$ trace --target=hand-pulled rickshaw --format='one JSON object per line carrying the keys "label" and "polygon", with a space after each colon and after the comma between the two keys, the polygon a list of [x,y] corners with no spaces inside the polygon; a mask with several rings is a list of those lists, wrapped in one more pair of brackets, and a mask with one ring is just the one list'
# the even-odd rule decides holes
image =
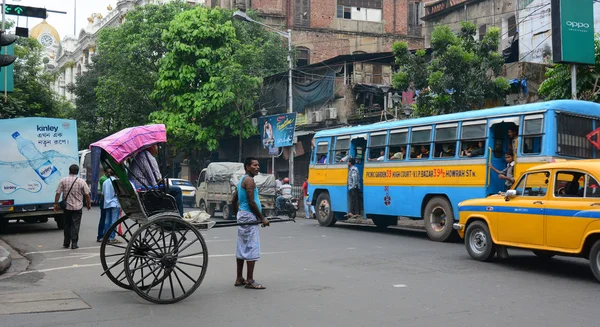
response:
{"label": "hand-pulled rickshaw", "polygon": [[[161,124],[150,125],[128,128],[94,143],[90,147],[92,154],[92,192],[97,191],[100,163],[105,170],[111,168],[116,175],[112,183],[124,215],[113,224],[105,234],[100,247],[100,258],[103,269],[103,274],[120,287],[134,291],[145,300],[160,304],[174,303],[183,300],[190,295],[200,286],[206,273],[208,258],[206,243],[200,231],[215,228],[241,225],[231,221],[214,221],[206,220],[193,223],[180,216],[175,199],[168,192],[168,183],[166,179],[160,186],[141,185],[140,180],[129,168],[130,163],[138,153],[155,144],[167,143],[165,126]],[[292,219],[285,219],[271,218],[270,222],[294,221]],[[114,241],[110,240],[114,232]]]}

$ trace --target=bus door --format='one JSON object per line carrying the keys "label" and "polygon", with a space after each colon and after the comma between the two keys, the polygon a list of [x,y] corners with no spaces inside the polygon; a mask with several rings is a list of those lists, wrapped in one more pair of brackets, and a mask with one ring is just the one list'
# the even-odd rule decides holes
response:
{"label": "bus door", "polygon": [[[506,166],[505,154],[509,147],[511,141],[508,136],[508,130],[514,127],[518,127],[519,121],[519,117],[506,117],[508,118],[491,119],[489,123],[488,149],[489,154],[488,157],[488,162],[494,167],[499,170],[503,170]],[[497,193],[505,190],[505,181],[500,179],[497,173],[488,168],[488,173],[487,194],[497,194]]]}
{"label": "bus door", "polygon": [[367,135],[365,134],[358,135],[352,136],[350,147],[350,156],[356,160],[355,166],[358,168],[360,176],[359,182],[360,186],[360,198],[359,202],[361,211],[364,208],[363,203],[364,176],[364,165],[366,153],[367,141]]}

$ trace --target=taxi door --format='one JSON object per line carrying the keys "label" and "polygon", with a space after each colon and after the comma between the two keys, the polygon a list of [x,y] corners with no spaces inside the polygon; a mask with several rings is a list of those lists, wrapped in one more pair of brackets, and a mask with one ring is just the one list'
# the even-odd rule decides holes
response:
{"label": "taxi door", "polygon": [[517,194],[513,197],[511,197],[496,209],[498,212],[498,241],[502,243],[510,243],[522,245],[544,245],[545,210],[548,197],[547,191],[550,179],[550,171],[529,172],[522,176],[515,188]]}
{"label": "taxi door", "polygon": [[592,176],[583,171],[574,169],[570,170],[567,169],[563,170],[556,170],[554,174],[554,179],[553,193],[547,203],[546,220],[546,238],[547,246],[555,248],[559,248],[567,250],[576,250],[580,247],[586,228],[593,220],[580,215],[580,213],[589,210],[600,209],[600,190],[596,179]]}

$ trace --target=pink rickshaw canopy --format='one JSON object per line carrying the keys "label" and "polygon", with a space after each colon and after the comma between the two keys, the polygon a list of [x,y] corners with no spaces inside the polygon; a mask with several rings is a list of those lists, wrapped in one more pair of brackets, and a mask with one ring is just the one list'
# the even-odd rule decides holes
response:
{"label": "pink rickshaw canopy", "polygon": [[151,145],[157,143],[165,143],[167,140],[165,124],[151,124],[153,125],[140,126],[127,128],[120,131],[90,145],[90,149],[96,147],[101,148],[107,152],[117,163],[122,163],[126,158]]}

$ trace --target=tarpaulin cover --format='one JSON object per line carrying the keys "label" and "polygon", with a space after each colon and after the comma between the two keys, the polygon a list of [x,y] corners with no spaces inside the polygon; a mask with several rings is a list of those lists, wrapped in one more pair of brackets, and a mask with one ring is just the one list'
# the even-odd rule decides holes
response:
{"label": "tarpaulin cover", "polygon": [[230,181],[234,173],[240,170],[244,171],[244,167],[243,163],[221,162],[216,162],[208,165],[206,175],[206,181],[211,183],[220,182],[225,182]]}
{"label": "tarpaulin cover", "polygon": [[[257,187],[260,195],[267,196],[276,196],[276,186],[277,186],[275,177],[271,174],[259,174],[254,177],[254,180]],[[237,186],[240,180],[245,174],[245,170],[239,170],[233,174],[231,180],[231,184]]]}
{"label": "tarpaulin cover", "polygon": [[165,143],[167,140],[165,124],[154,124],[152,125],[142,126],[127,128],[120,131],[90,145],[90,149],[97,147],[104,149],[117,163],[122,163],[124,159],[149,146],[156,143]]}
{"label": "tarpaulin cover", "polygon": [[[231,186],[237,187],[239,181],[245,174],[244,166],[242,163],[222,162],[215,162],[217,163],[212,163],[207,167],[206,178],[207,183],[230,182]],[[276,192],[276,181],[274,176],[270,174],[260,174],[254,177],[254,180],[260,195],[269,196],[274,196]]]}
{"label": "tarpaulin cover", "polygon": [[[305,113],[305,106],[322,104],[333,98],[334,93],[336,71],[329,71],[319,78],[312,81],[306,84],[301,84],[294,81],[293,90],[293,112]],[[287,77],[273,78],[266,86],[264,92],[259,101],[261,107],[269,108],[270,112],[285,112],[287,100],[287,94],[288,86]],[[298,79],[295,75],[294,80]]]}
{"label": "tarpaulin cover", "polygon": [[323,104],[333,97],[334,93],[335,77],[335,72],[329,72],[320,79],[305,85],[301,85],[295,84],[293,87],[293,111],[302,113],[305,112],[305,106]]}

